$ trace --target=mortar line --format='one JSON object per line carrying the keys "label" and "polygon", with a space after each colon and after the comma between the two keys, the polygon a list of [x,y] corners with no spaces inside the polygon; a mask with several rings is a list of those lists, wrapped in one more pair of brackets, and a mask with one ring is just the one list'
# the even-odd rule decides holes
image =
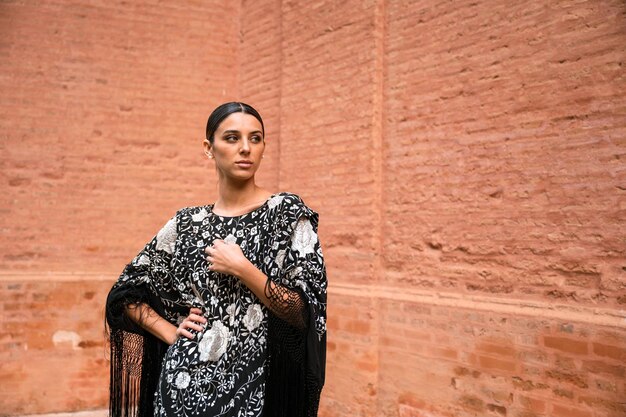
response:
{"label": "mortar line", "polygon": [[576,306],[536,300],[527,300],[516,298],[506,298],[446,292],[421,291],[410,288],[394,286],[372,285],[363,285],[340,283],[334,283],[329,289],[329,293],[344,296],[373,298],[379,302],[383,300],[390,300],[445,307],[484,311],[491,313],[511,315],[520,315],[532,317],[550,318],[567,322],[575,322],[614,327],[626,328],[626,310],[620,309],[600,308],[580,305]]}

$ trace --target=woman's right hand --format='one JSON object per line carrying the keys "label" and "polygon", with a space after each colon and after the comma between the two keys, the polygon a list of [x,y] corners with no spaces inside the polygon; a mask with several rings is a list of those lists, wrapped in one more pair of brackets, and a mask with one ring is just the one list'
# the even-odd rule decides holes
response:
{"label": "woman's right hand", "polygon": [[202,326],[207,323],[207,319],[202,316],[202,310],[194,307],[190,309],[190,313],[180,324],[176,330],[176,338],[183,336],[193,340],[194,334],[188,331],[192,329],[198,331],[202,331],[204,327]]}

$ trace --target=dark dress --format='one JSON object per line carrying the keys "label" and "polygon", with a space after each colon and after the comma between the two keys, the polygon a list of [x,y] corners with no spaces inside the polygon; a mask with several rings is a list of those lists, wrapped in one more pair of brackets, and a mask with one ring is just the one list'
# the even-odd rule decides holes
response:
{"label": "dark dress", "polygon": [[[111,410],[114,417],[133,412],[131,401],[138,401],[138,414],[161,416],[315,416],[324,379],[326,331],[326,273],[317,231],[317,214],[305,205],[298,196],[288,192],[271,195],[261,207],[240,216],[224,217],[212,213],[212,205],[184,208],[178,211],[134,259],[128,264],[110,292],[107,302],[107,320],[111,330],[112,367],[111,386]],[[215,238],[238,243],[247,259],[269,277],[265,290],[272,307],[268,308],[237,278],[208,270],[204,250]],[[132,323],[123,312],[127,304],[145,301],[170,323],[177,324],[187,316],[190,307],[201,308],[208,324],[191,339],[182,337],[169,347]]]}

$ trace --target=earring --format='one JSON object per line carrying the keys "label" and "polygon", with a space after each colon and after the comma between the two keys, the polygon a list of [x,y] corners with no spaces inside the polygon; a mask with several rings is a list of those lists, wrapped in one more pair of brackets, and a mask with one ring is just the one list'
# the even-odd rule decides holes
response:
{"label": "earring", "polygon": [[264,154],[263,153],[261,157],[264,158]]}
{"label": "earring", "polygon": [[213,155],[210,153],[209,152],[208,157],[209,159],[213,159]]}

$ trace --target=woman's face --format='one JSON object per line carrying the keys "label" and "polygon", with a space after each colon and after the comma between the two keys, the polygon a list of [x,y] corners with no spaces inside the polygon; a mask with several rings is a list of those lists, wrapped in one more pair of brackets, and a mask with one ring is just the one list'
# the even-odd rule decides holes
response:
{"label": "woman's face", "polygon": [[214,133],[213,145],[206,138],[204,142],[205,153],[212,154],[220,175],[237,180],[246,180],[254,177],[261,161],[265,146],[261,123],[252,115],[240,112],[231,114],[222,121]]}

